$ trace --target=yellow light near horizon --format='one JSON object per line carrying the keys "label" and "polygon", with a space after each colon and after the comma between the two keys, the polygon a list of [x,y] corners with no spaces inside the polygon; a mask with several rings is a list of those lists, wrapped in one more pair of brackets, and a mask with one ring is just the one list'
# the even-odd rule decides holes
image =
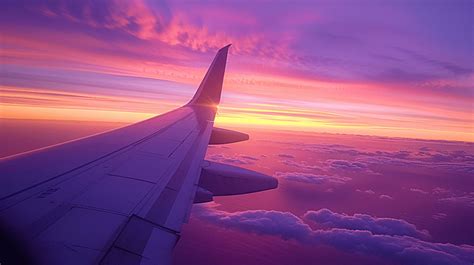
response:
{"label": "yellow light near horizon", "polygon": [[245,115],[223,115],[216,117],[216,123],[229,124],[253,125],[264,126],[279,127],[286,128],[288,127],[296,129],[297,128],[312,128],[324,126],[326,123],[314,120],[301,118],[297,118],[291,117],[291,121],[288,116],[276,115],[272,115],[271,118],[266,118],[261,116]]}
{"label": "yellow light near horizon", "polygon": [[2,104],[0,107],[0,115],[2,118],[17,119],[27,119],[50,120],[61,120],[84,121],[116,122],[129,123],[144,120],[157,114],[129,112],[106,110],[75,109],[73,108],[50,108],[46,107],[24,106]]}
{"label": "yellow light near horizon", "polygon": [[[294,116],[287,116],[282,113],[278,112],[279,115],[275,115],[248,113],[221,113],[217,116],[215,121],[217,126],[227,126],[237,128],[242,128],[251,127],[275,130],[285,130],[299,132],[321,132],[350,134],[373,135],[392,137],[453,140],[474,142],[474,132],[432,130],[421,128],[406,128],[386,126],[376,126],[365,124],[340,124],[327,121]],[[142,113],[122,111],[106,110],[98,110],[71,108],[61,108],[0,104],[0,117],[12,119],[62,120],[79,121],[111,122],[130,123],[141,121],[159,114],[160,113]]]}
{"label": "yellow light near horizon", "polygon": [[367,135],[372,135],[392,137],[412,138],[434,140],[449,140],[474,142],[474,132],[468,132],[433,130],[418,128],[405,128],[385,126],[362,125],[358,124],[353,125],[347,124],[336,124],[328,122],[290,116],[271,116],[271,118],[266,118],[265,115],[221,115],[216,118],[216,123],[219,127],[220,124],[235,127],[254,127],[305,132],[322,132]]}

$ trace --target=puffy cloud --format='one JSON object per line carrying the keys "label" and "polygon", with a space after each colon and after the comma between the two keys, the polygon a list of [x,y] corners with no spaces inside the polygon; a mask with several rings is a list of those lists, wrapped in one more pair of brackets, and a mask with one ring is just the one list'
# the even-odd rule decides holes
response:
{"label": "puffy cloud", "polygon": [[284,179],[290,181],[292,181],[304,183],[315,184],[330,183],[343,184],[352,179],[348,177],[342,177],[334,175],[333,176],[325,175],[318,175],[309,173],[299,172],[276,172],[275,175],[276,177]]}
{"label": "puffy cloud", "polygon": [[375,172],[370,169],[368,163],[357,160],[358,161],[353,161],[337,159],[338,160],[327,160],[325,163],[325,170],[334,172],[345,173],[361,173],[366,174],[377,175],[379,174]]}
{"label": "puffy cloud", "polygon": [[[316,171],[337,172],[355,172],[371,174],[377,174],[371,170],[366,163],[358,161],[353,161],[338,159],[333,159],[327,160],[324,164],[320,166],[308,164],[308,162],[304,161],[294,161],[294,156],[285,154],[279,154],[279,156],[287,159],[280,160],[283,164],[300,169],[311,171],[318,170]],[[346,152],[345,146],[339,145],[329,145],[328,150],[333,147],[337,149],[341,147],[344,148],[344,152]],[[308,149],[304,149],[302,150],[308,151]],[[356,153],[351,153],[354,155]],[[356,151],[351,149],[349,150]]]}
{"label": "puffy cloud", "polygon": [[[369,255],[380,256],[388,260],[402,264],[458,265],[470,265],[474,259],[474,247],[466,245],[459,246],[447,243],[440,243],[430,242],[417,238],[399,234],[408,233],[410,225],[402,220],[397,220],[383,224],[377,224],[373,217],[360,218],[360,223],[340,225],[341,226],[361,226],[389,234],[375,234],[369,230],[358,230],[338,228],[332,228],[327,230],[313,229],[300,218],[293,214],[288,212],[259,210],[238,212],[231,213],[209,208],[205,206],[194,206],[193,215],[223,227],[264,235],[277,236],[287,240],[295,240],[303,244],[316,245],[328,245],[340,250]],[[334,220],[343,220],[345,216],[336,216]],[[403,232],[396,232],[397,225]],[[413,228],[411,232],[416,233],[417,229]],[[312,215],[310,210],[306,215]]]}
{"label": "puffy cloud", "polygon": [[293,239],[301,241],[306,241],[310,239],[309,233],[312,229],[299,218],[293,214],[288,212],[272,211],[259,210],[230,213],[209,208],[205,206],[196,205],[193,214],[208,221],[230,228],[234,228],[245,231],[252,232],[259,234],[280,236],[285,239]]}
{"label": "puffy cloud", "polygon": [[326,162],[328,162],[331,169],[338,170],[357,171],[362,171],[367,169],[367,165],[363,163],[359,162],[354,162],[343,160],[330,160]]}
{"label": "puffy cloud", "polygon": [[425,230],[418,230],[416,226],[403,220],[391,218],[379,218],[364,214],[358,214],[350,215],[335,213],[328,209],[324,208],[316,211],[309,211],[303,216],[307,219],[315,222],[329,228],[339,228],[353,230],[364,230],[369,231],[374,234],[408,236],[420,238],[429,238],[429,233]]}
{"label": "puffy cloud", "polygon": [[[418,151],[399,150],[397,151],[373,151],[373,152],[362,150],[346,145],[322,144],[291,143],[296,148],[314,152],[334,155],[339,156],[350,156],[355,158],[351,161],[339,160],[327,160],[328,167],[337,170],[359,171],[368,170],[369,166],[374,165],[393,165],[402,167],[409,166],[424,167],[469,174],[474,173],[474,154],[468,152],[464,150],[435,150],[424,147],[419,148]],[[468,150],[472,148],[472,143],[457,143],[459,146]],[[445,143],[442,141],[430,141],[433,142]],[[393,139],[388,139],[391,141],[398,141]],[[424,140],[418,140],[421,142]]]}
{"label": "puffy cloud", "polygon": [[[315,170],[323,172],[340,172],[374,174],[378,174],[384,169],[383,165],[389,165],[399,167],[422,167],[445,171],[469,174],[474,172],[474,154],[468,152],[463,150],[435,150],[422,147],[417,150],[379,151],[367,151],[346,145],[332,144],[312,144],[287,142],[296,149],[312,152],[328,154],[337,157],[345,157],[350,156],[351,160],[337,159],[331,159],[327,160],[321,165],[312,165],[304,161],[296,161],[293,159],[285,159],[280,161],[286,165],[291,166],[310,171]],[[468,143],[457,143],[460,149],[462,147],[470,148],[472,144]],[[411,189],[411,191],[425,194],[428,192],[418,189]],[[445,144],[443,141],[435,141],[436,143]],[[390,139],[393,142],[398,140]]]}
{"label": "puffy cloud", "polygon": [[229,156],[222,154],[213,154],[205,157],[211,161],[213,161],[223,163],[227,163],[241,165],[245,165],[254,164],[256,160],[260,160],[258,158],[246,155],[239,155]]}
{"label": "puffy cloud", "polygon": [[285,160],[280,160],[280,162],[288,166],[297,168],[301,170],[312,171],[316,170],[318,171],[322,171],[323,169],[322,167],[314,165],[308,164],[308,162],[304,161],[295,161],[292,159],[283,159]]}
{"label": "puffy cloud", "polygon": [[387,164],[399,166],[411,166],[431,168],[440,170],[457,172],[462,173],[470,173],[474,172],[474,157],[470,154],[468,154],[463,151],[448,151],[426,152],[399,151],[395,152],[375,151],[377,152],[363,154],[359,159],[360,161],[364,161],[370,164]]}
{"label": "puffy cloud", "polygon": [[341,229],[335,229],[327,231],[316,230],[313,235],[315,243],[327,244],[342,250],[362,253],[368,255],[377,255],[402,264],[420,264],[443,265],[466,265],[471,264],[474,257],[474,248],[471,246],[458,246],[451,244],[436,243],[428,242],[406,236],[374,235],[368,231],[357,231]]}

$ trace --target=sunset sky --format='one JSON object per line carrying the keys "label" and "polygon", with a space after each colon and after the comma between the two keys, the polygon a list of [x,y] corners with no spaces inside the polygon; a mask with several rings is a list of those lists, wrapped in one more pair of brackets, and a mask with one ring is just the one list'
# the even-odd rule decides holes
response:
{"label": "sunset sky", "polygon": [[170,110],[187,102],[196,89],[217,49],[232,42],[224,87],[223,101],[220,107],[217,123],[224,126],[273,128],[287,130],[329,132],[434,139],[474,141],[473,122],[473,32],[472,1],[395,1],[391,3],[384,1],[261,1],[207,1],[45,1],[2,1],[0,21],[2,58],[1,118],[133,122]]}
{"label": "sunset sky", "polygon": [[12,159],[12,155],[104,132],[166,112],[187,103],[193,95],[218,49],[230,43],[222,98],[215,126],[236,129],[250,135],[250,140],[228,145],[209,145],[205,159],[257,171],[279,179],[278,189],[238,196],[215,196],[213,202],[194,205],[173,255],[173,264],[288,265],[300,264],[427,265],[472,265],[474,261],[474,114],[473,0],[395,0],[391,1],[361,0],[232,1],[72,0],[3,0],[0,9],[0,158]]}

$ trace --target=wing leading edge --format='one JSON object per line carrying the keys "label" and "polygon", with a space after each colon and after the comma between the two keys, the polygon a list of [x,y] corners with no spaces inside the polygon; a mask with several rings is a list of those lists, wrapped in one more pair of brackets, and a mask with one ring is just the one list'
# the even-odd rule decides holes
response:
{"label": "wing leading edge", "polygon": [[213,133],[213,124],[221,94],[229,45],[219,50],[194,96],[188,104],[171,112],[126,127],[89,137],[5,158],[0,159],[0,234],[2,238],[0,259],[8,264],[170,264],[172,250],[179,239],[182,224],[187,221],[193,202],[211,201],[213,196],[240,194],[274,188],[278,185],[275,179],[252,171],[205,162],[204,157],[209,143],[224,144],[248,139],[248,135],[220,129]]}

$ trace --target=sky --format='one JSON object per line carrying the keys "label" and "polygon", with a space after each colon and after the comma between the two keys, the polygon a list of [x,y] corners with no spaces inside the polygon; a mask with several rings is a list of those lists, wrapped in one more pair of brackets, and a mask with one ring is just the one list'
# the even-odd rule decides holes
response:
{"label": "sky", "polygon": [[110,1],[4,0],[0,10],[1,80],[0,97],[0,158],[106,131],[168,111],[184,104],[191,98],[218,49],[231,42],[223,93],[216,121],[217,126],[237,129],[251,135],[249,141],[229,145],[209,146],[205,159],[251,169],[279,179],[278,189],[238,196],[215,197],[214,202],[195,205],[173,254],[173,265],[212,264],[283,265],[302,264],[471,265],[474,261],[474,145],[473,1],[367,1],[148,1],[144,0]]}
{"label": "sky", "polygon": [[[180,239],[173,254],[173,265],[245,264],[250,265],[332,265],[349,264],[372,265],[471,265],[474,261],[474,178],[474,143],[439,140],[425,140],[304,132],[277,132],[272,129],[246,129],[251,136],[249,141],[227,145],[209,146],[205,159],[249,169],[276,177],[279,181],[278,189],[238,196],[214,197],[214,202],[193,205],[189,222],[183,226]],[[119,123],[33,120],[10,120],[2,120],[3,129],[0,133],[0,157],[70,140],[123,126]]]}
{"label": "sky", "polygon": [[473,28],[472,1],[217,1],[148,1],[142,0],[120,1],[2,1],[0,13],[0,27],[2,55],[0,117],[9,119],[132,122],[141,120],[185,104],[193,94],[217,50],[232,42],[217,124],[229,127],[254,128],[447,140],[473,141]]}

